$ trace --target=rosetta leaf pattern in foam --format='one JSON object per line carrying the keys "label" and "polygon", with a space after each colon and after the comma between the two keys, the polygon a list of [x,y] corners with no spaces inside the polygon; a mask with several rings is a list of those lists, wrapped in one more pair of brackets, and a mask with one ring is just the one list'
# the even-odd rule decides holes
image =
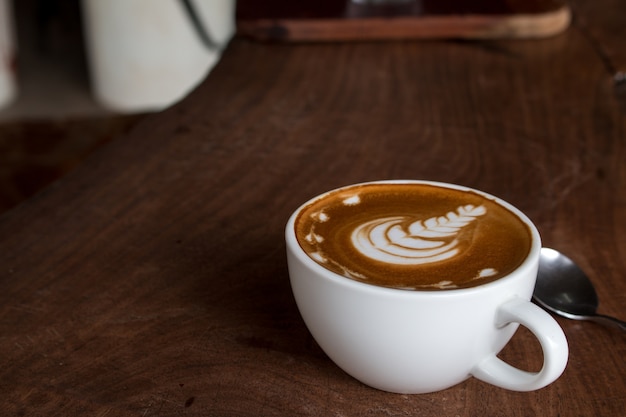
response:
{"label": "rosetta leaf pattern in foam", "polygon": [[409,226],[409,232],[411,236],[423,238],[441,238],[450,237],[458,234],[461,229],[466,226],[478,217],[484,215],[486,211],[484,206],[465,205],[457,208],[456,212],[452,211],[443,216],[437,217],[433,217],[423,221],[416,221]]}

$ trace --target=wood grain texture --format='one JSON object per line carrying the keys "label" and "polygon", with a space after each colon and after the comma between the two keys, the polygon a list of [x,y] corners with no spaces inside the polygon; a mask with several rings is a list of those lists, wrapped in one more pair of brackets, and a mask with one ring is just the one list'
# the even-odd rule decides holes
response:
{"label": "wood grain texture", "polygon": [[623,18],[626,13],[626,4],[620,0],[605,1],[604,9],[613,11],[611,13],[607,13],[599,8],[591,6],[587,2],[579,0],[572,0],[570,6],[574,8],[578,21],[578,26],[586,36],[588,40],[596,49],[603,59],[608,70],[614,73],[618,82],[626,83],[626,49],[621,41],[626,35],[626,27]]}
{"label": "wood grain texture", "polygon": [[[447,390],[429,395],[395,395],[368,388],[340,371],[319,349],[301,321],[289,288],[282,230],[291,211],[311,196],[337,186],[374,179],[417,178],[461,183],[498,195],[522,209],[536,222],[546,245],[559,248],[582,265],[596,284],[604,313],[626,318],[626,112],[615,95],[613,79],[581,29],[575,25],[566,34],[543,41],[491,42],[411,42],[322,45],[264,45],[236,39],[204,83],[180,104],[141,121],[135,129],[111,142],[71,174],[0,218],[0,414],[26,416],[316,416],[321,415],[554,416],[621,415],[626,407],[626,335],[591,324],[558,319],[570,342],[571,358],[562,378],[544,389],[529,393],[508,392],[472,379]],[[522,329],[501,355],[510,361],[533,370],[539,366],[537,342]]]}

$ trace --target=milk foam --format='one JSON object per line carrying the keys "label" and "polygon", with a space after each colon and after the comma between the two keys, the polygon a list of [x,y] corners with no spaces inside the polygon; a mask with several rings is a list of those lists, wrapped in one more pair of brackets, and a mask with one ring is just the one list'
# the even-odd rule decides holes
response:
{"label": "milk foam", "polygon": [[363,255],[380,262],[398,265],[418,265],[442,261],[456,256],[460,252],[458,236],[461,231],[478,217],[486,214],[486,208],[482,206],[464,205],[442,216],[422,220],[404,216],[387,217],[369,221],[356,227],[351,236],[352,245]]}
{"label": "milk foam", "polygon": [[528,226],[513,213],[492,199],[473,192],[420,184],[377,184],[373,183],[333,192],[320,199],[313,200],[303,208],[295,223],[297,238],[302,248],[314,261],[337,274],[354,280],[381,286],[411,290],[444,290],[474,286],[501,278],[519,266],[528,253],[532,239]]}

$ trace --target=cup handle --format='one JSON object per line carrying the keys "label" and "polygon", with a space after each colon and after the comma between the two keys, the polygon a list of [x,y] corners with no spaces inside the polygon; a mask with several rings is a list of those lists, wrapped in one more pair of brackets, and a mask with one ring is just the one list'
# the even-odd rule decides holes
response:
{"label": "cup handle", "polygon": [[519,298],[515,298],[506,302],[499,307],[496,314],[496,326],[501,327],[513,322],[517,322],[528,328],[539,340],[543,353],[544,360],[542,369],[538,372],[529,372],[521,370],[510,365],[497,357],[495,353],[481,361],[471,372],[474,377],[494,385],[507,389],[517,391],[530,391],[542,388],[556,380],[562,373],[566,366],[568,358],[568,345],[567,340],[561,328],[551,316],[540,308],[529,301]]}

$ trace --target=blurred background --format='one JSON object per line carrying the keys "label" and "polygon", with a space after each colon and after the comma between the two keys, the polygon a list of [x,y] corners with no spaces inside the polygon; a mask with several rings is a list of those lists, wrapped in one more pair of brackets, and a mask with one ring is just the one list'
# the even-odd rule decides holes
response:
{"label": "blurred background", "polygon": [[234,28],[234,0],[0,0],[0,215],[36,193],[71,170],[101,145],[126,132],[147,115],[167,107],[181,99],[204,78],[220,57],[220,48],[231,38]]}
{"label": "blurred background", "polygon": [[[203,80],[217,62],[235,31],[235,18],[240,36],[263,41],[328,41],[429,38],[433,34],[444,37],[543,37],[559,33],[569,25],[570,12],[562,0],[534,0],[529,2],[494,0],[465,2],[460,0],[95,0],[0,0],[0,215],[30,197],[70,171],[96,149],[114,138],[122,136],[150,113],[157,112],[181,100]],[[439,26],[417,24],[428,14],[438,17]],[[465,15],[485,17],[479,28],[473,19],[457,19]],[[413,18],[409,24],[398,16]],[[440,16],[450,16],[450,23]]]}
{"label": "blurred background", "polygon": [[[67,172],[96,147],[120,131],[128,128],[142,116],[119,117],[98,104],[91,94],[85,51],[79,0],[44,1],[40,0],[19,0],[5,5],[3,26],[7,31],[7,24],[12,25],[14,54],[10,58],[11,69],[15,74],[12,97],[5,98],[0,109],[0,213],[16,205]],[[7,59],[9,52],[4,52],[3,58]]]}

